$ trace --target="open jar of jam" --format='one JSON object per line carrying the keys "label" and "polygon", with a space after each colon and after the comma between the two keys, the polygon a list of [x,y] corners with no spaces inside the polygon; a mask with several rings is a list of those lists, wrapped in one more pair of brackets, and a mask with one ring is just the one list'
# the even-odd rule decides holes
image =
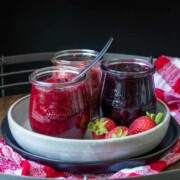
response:
{"label": "open jar of jam", "polygon": [[83,137],[87,129],[88,124],[90,119],[90,107],[85,85],[86,79],[86,74],[82,77],[75,81],[71,82],[71,80],[74,76],[78,74],[78,69],[73,67],[65,66],[57,67],[59,66],[53,66],[35,70],[29,77],[30,81],[32,85],[31,89],[29,109],[29,117],[30,123],[32,130],[38,133],[56,137],[77,139]]}
{"label": "open jar of jam", "polygon": [[144,115],[147,111],[151,113],[155,113],[156,109],[156,99],[155,92],[153,75],[155,71],[155,68],[149,61],[141,59],[117,59],[119,60],[103,61],[101,64],[102,74],[103,72],[102,78],[100,102],[100,115],[104,117],[108,117],[114,120],[117,125],[124,125],[129,126],[132,122],[136,118],[141,115]]}
{"label": "open jar of jam", "polygon": [[[71,50],[66,50],[60,51],[54,54],[53,59],[52,57],[51,62],[55,65],[61,66],[62,65],[66,65],[78,68],[80,70],[82,70],[86,65],[90,63],[90,61],[94,59],[98,54],[99,53],[93,50],[83,49],[69,49]],[[87,72],[87,90],[90,94],[89,93],[90,105],[90,112],[91,118],[96,116],[98,115],[98,111],[99,103],[98,105],[99,100],[100,90],[101,72],[100,65],[100,61],[91,67]]]}

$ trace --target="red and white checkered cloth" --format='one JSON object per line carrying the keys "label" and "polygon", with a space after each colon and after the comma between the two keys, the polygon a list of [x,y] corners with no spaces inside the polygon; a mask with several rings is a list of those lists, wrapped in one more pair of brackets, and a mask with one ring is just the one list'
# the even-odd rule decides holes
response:
{"label": "red and white checkered cloth", "polygon": [[[155,66],[157,67],[157,71],[155,74],[155,84],[157,97],[164,101],[169,107],[171,112],[171,115],[174,116],[178,123],[180,124],[180,58],[175,58],[164,56],[160,56],[155,62]],[[3,139],[0,139],[0,171],[1,173],[21,175],[27,176],[38,177],[44,177],[42,178],[49,177],[54,178],[83,179],[84,177],[83,175],[71,174],[67,172],[58,172],[51,168],[45,165],[39,164],[35,162],[24,159],[21,155],[14,151],[5,143]],[[156,174],[160,172],[169,165],[174,163],[180,160],[180,138],[177,143],[159,160],[150,164],[144,166],[140,166],[133,168],[129,168],[123,169],[114,174],[86,175],[88,179],[104,178],[108,179],[119,178],[133,177],[138,176]]]}
{"label": "red and white checkered cloth", "polygon": [[160,56],[154,63],[157,69],[157,70],[154,77],[155,78],[155,82],[156,92],[157,97],[164,101],[168,106],[171,112],[171,114],[177,121],[180,125],[180,60],[179,58],[175,58],[164,56]]}

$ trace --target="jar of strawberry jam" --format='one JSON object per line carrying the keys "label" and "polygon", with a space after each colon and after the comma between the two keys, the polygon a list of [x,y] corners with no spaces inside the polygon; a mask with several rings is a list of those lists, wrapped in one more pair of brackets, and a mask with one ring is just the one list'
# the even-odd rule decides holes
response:
{"label": "jar of strawberry jam", "polygon": [[146,60],[140,59],[117,59],[119,60],[103,61],[101,64],[101,68],[103,73],[102,78],[100,102],[100,115],[104,117],[108,117],[114,120],[117,125],[124,125],[129,126],[135,118],[146,113],[146,111],[151,113],[155,113],[156,107],[156,99],[155,92],[153,75],[155,71],[155,67],[151,63]]}
{"label": "jar of strawberry jam", "polygon": [[[67,65],[75,67],[79,69],[79,70],[83,69],[86,65],[90,63],[90,61],[94,59],[98,54],[99,53],[93,50],[83,49],[69,49],[71,50],[58,51],[60,52],[55,53],[52,59],[51,60],[54,65],[59,65],[59,66],[63,65]],[[100,61],[91,67],[87,72],[87,90],[89,91],[90,95],[89,100],[90,98],[90,110],[91,118],[96,116],[98,115],[98,111],[99,103],[98,105],[99,99],[100,90],[101,72],[100,65]]]}
{"label": "jar of strawberry jam", "polygon": [[86,131],[90,118],[90,107],[85,85],[86,79],[86,74],[82,77],[75,81],[71,82],[71,79],[78,74],[78,69],[73,67],[65,66],[57,67],[59,66],[54,66],[35,70],[29,77],[30,81],[32,85],[31,89],[29,109],[29,117],[30,123],[32,130],[38,133],[47,135],[52,136],[64,138],[74,138],[72,139],[82,138]]}

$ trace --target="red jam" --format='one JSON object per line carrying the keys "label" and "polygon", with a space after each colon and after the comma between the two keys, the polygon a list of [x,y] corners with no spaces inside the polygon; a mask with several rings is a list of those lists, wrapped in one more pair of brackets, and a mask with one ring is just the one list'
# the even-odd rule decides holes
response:
{"label": "red jam", "polygon": [[154,88],[154,83],[153,74],[155,70],[153,66],[147,61],[134,60],[128,61],[119,60],[119,61],[101,64],[101,68],[103,69],[102,91],[100,99],[100,115],[104,117],[108,117],[114,120],[117,125],[124,125],[129,126],[135,118],[146,113],[146,111],[153,113],[155,113],[156,107],[156,100]]}
{"label": "red jam", "polygon": [[[98,52],[92,50],[82,49],[76,49],[72,50],[66,50],[56,53],[52,60],[53,64],[58,66],[67,65],[78,68],[80,70],[84,69],[86,65],[87,65],[97,56]],[[99,99],[100,91],[101,74],[100,63],[98,62],[87,71],[87,82],[86,80],[87,86],[86,85],[88,93],[89,92],[90,108],[90,112],[91,118],[98,116]]]}
{"label": "red jam", "polygon": [[[32,85],[30,98],[29,115],[30,123],[32,130],[38,133],[47,135],[52,136],[66,138],[82,138],[86,131],[87,127],[90,117],[90,109],[88,99],[86,96],[85,85],[84,81],[72,84],[64,85],[75,75],[69,73],[68,75],[64,75],[60,76],[61,73],[52,73],[51,76],[47,76],[38,77],[38,81],[45,83],[43,84],[38,84],[32,81]],[[54,86],[50,86],[46,85],[46,83],[52,85]]]}

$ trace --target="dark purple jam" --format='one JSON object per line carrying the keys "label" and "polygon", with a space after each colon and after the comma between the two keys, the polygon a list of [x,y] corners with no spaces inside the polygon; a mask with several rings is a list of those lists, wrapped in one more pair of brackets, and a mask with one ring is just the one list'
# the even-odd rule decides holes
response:
{"label": "dark purple jam", "polygon": [[140,72],[149,70],[149,67],[147,65],[143,65],[131,63],[122,63],[118,65],[116,64],[111,65],[108,67],[109,69],[121,72]]}
{"label": "dark purple jam", "polygon": [[145,62],[141,60],[140,62],[136,61],[124,62],[119,61],[113,62],[101,64],[101,68],[103,69],[102,93],[100,99],[100,115],[104,117],[108,117],[114,120],[117,125],[124,125],[128,126],[139,116],[145,114],[146,111],[153,113],[155,113],[156,107],[156,100],[154,88],[154,80],[153,78],[154,68],[152,65]]}

